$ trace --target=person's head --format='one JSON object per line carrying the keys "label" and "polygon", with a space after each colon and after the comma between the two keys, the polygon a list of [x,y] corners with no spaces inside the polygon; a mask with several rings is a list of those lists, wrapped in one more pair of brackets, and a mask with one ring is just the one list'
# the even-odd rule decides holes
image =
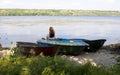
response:
{"label": "person's head", "polygon": [[52,33],[54,33],[54,28],[53,27],[49,27],[49,31]]}
{"label": "person's head", "polygon": [[49,27],[50,32],[52,30],[54,30],[53,27]]}

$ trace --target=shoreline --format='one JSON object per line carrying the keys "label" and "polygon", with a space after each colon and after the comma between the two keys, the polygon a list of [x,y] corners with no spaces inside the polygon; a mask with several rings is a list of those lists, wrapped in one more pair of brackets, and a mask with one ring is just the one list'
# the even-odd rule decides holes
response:
{"label": "shoreline", "polygon": [[50,9],[0,9],[1,14],[0,15],[1,16],[120,16],[120,11],[113,11],[107,10],[109,11],[101,10],[66,10],[62,9],[58,10]]}
{"label": "shoreline", "polygon": [[[118,44],[112,44],[101,47],[97,52],[84,52],[77,56],[69,55],[64,55],[60,56],[71,61],[74,63],[79,64],[87,64],[85,63],[89,62],[95,66],[97,65],[104,66],[110,66],[114,65],[118,63],[116,59],[119,55],[120,57],[120,43],[116,43]],[[4,56],[11,53],[10,49],[11,51],[11,49],[7,47],[8,48],[2,48],[2,50],[0,52],[0,57]]]}
{"label": "shoreline", "polygon": [[77,64],[85,64],[89,62],[93,65],[95,66],[99,65],[100,66],[107,66],[107,67],[115,65],[119,63],[116,59],[119,57],[120,57],[120,43],[115,43],[117,44],[112,44],[101,47],[97,52],[84,52],[81,54],[77,56],[66,56],[64,57],[71,61]]}

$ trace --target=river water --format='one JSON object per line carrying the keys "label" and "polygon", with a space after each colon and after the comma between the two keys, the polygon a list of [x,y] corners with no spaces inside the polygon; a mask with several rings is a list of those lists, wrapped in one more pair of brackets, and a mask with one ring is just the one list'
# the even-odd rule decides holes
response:
{"label": "river water", "polygon": [[14,44],[18,41],[33,42],[35,42],[43,37],[45,38],[48,33],[48,30],[50,26],[53,26],[55,30],[57,39],[58,38],[75,38],[88,39],[92,40],[99,39],[107,39],[107,42],[106,40],[105,45],[109,44],[118,43],[120,42],[120,16],[85,16],[0,16],[0,43],[5,47],[11,46],[11,42],[15,43]]}

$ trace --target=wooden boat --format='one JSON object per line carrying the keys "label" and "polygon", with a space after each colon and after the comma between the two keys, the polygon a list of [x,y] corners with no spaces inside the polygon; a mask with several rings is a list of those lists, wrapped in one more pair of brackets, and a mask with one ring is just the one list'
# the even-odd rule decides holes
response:
{"label": "wooden boat", "polygon": [[58,46],[59,47],[59,51],[58,54],[64,54],[75,55],[79,55],[86,47],[87,46],[89,45],[82,40],[77,40],[63,39],[56,39],[50,40],[46,40],[40,39],[42,40],[38,40],[37,43],[38,45],[43,46]]}
{"label": "wooden boat", "polygon": [[23,55],[29,56],[30,55],[40,55],[38,54],[43,53],[43,55],[52,56],[53,56],[57,53],[58,49],[58,47],[54,46],[39,46],[38,44],[29,42],[17,42],[18,51]]}
{"label": "wooden boat", "polygon": [[81,39],[71,39],[74,40],[82,40],[88,44],[90,45],[85,47],[87,48],[84,49],[84,51],[91,52],[95,52],[99,50],[104,44],[106,40],[107,39],[101,39],[93,40]]}

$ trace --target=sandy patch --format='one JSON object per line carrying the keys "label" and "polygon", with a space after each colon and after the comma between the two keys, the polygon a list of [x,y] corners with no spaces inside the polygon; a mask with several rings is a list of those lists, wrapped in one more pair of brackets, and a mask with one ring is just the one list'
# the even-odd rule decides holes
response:
{"label": "sandy patch", "polygon": [[0,51],[0,57],[3,57],[7,55],[11,55],[15,52],[12,50],[7,49]]}
{"label": "sandy patch", "polygon": [[87,52],[82,54],[78,56],[66,56],[68,59],[72,61],[80,64],[84,64],[88,62],[90,62],[94,65],[96,66],[97,65],[112,66],[111,65],[117,64],[117,63],[116,59],[115,59],[117,55],[116,54],[112,54],[110,51],[102,49],[103,50],[96,51],[98,52],[93,52],[89,53]]}

